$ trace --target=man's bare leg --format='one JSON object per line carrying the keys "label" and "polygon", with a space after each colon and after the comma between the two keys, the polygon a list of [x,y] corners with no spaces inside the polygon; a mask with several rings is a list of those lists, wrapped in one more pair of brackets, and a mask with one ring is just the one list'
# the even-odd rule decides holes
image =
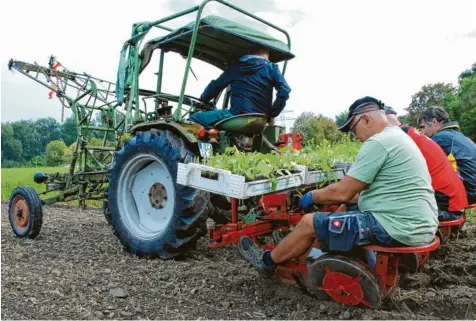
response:
{"label": "man's bare leg", "polygon": [[282,263],[294,258],[298,257],[310,251],[316,237],[313,222],[313,218],[315,214],[305,214],[297,225],[295,229],[290,233],[280,242],[276,248],[271,251],[271,259],[276,264]]}

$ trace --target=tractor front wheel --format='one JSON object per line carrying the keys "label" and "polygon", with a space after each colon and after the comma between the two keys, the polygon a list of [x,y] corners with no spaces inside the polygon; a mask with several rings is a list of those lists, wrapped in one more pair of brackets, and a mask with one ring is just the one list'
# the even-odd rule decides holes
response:
{"label": "tractor front wheel", "polygon": [[15,189],[10,196],[9,209],[9,220],[14,233],[19,237],[26,237],[32,239],[36,238],[39,234],[41,229],[43,216],[41,200],[35,190],[29,186],[23,186]]}
{"label": "tractor front wheel", "polygon": [[183,140],[168,131],[153,130],[148,132],[138,132],[133,138],[126,142],[121,151],[116,154],[110,173],[110,182],[108,194],[109,207],[112,215],[112,225],[114,233],[120,240],[126,250],[140,257],[159,257],[163,259],[169,259],[185,252],[196,245],[196,241],[203,233],[208,212],[211,208],[208,193],[177,184],[176,181],[179,162],[187,163],[193,160],[194,155],[184,144]]}

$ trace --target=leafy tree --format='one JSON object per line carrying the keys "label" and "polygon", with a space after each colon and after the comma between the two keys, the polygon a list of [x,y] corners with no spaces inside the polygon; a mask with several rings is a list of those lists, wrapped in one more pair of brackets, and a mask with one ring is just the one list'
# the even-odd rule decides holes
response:
{"label": "leafy tree", "polygon": [[12,126],[8,123],[2,123],[1,126],[1,145],[2,155],[3,153],[8,141],[13,138],[13,130]]}
{"label": "leafy tree", "polygon": [[311,128],[309,126],[309,120],[316,117],[314,113],[312,112],[302,112],[296,119],[292,128],[291,129],[292,132],[301,132],[304,136],[305,140],[313,134],[310,131]]}
{"label": "leafy tree", "polygon": [[77,137],[76,120],[76,118],[74,114],[73,114],[65,120],[61,126],[61,138],[65,143],[68,146],[75,142]]}
{"label": "leafy tree", "polygon": [[11,139],[7,140],[4,146],[4,148],[2,148],[2,162],[5,160],[19,161],[22,159],[22,155],[23,151],[22,144],[19,140],[15,139]]}
{"label": "leafy tree", "polygon": [[476,75],[476,63],[473,63],[471,67],[471,68],[466,70],[461,73],[458,79],[459,81],[459,83],[460,85],[463,79],[472,77]]}
{"label": "leafy tree", "polygon": [[13,138],[18,140],[22,143],[22,147],[23,151],[22,156],[23,160],[28,160],[44,151],[44,145],[43,148],[39,144],[38,135],[35,129],[35,122],[28,120],[21,120],[10,123],[13,129]]}
{"label": "leafy tree", "polygon": [[[2,139],[9,139],[13,136],[13,129],[11,125],[12,124],[6,123],[2,123],[1,126],[1,135]],[[3,144],[3,140],[2,141]]]}
{"label": "leafy tree", "polygon": [[46,160],[44,156],[36,156],[32,158],[30,162],[32,166],[37,167],[45,166],[46,164]]}
{"label": "leafy tree", "polygon": [[452,119],[458,121],[464,134],[476,142],[476,75],[462,79],[457,95],[450,103],[449,112]]}
{"label": "leafy tree", "polygon": [[348,112],[343,111],[335,116],[335,121],[338,127],[342,126],[347,118],[348,114]]}
{"label": "leafy tree", "polygon": [[66,146],[63,141],[59,140],[54,140],[47,144],[46,148],[46,152],[45,159],[48,166],[56,166],[61,164],[64,163],[64,157]]}
{"label": "leafy tree", "polygon": [[59,140],[61,136],[61,130],[60,125],[52,116],[47,118],[41,118],[37,120],[34,125],[35,130],[38,136],[38,141],[42,151],[44,150],[49,142],[55,140]]}
{"label": "leafy tree", "polygon": [[303,133],[304,137],[304,143],[312,141],[315,143],[317,143],[325,141],[334,142],[338,141],[342,139],[343,135],[338,129],[336,124],[333,120],[322,115],[316,115],[311,112],[304,112],[297,118],[292,129],[293,132],[299,132]]}
{"label": "leafy tree", "polygon": [[449,103],[453,98],[456,93],[456,88],[451,84],[437,83],[423,86],[420,91],[416,93],[412,96],[412,100],[409,107],[405,108],[408,113],[407,123],[413,126],[418,126],[417,121],[420,114],[425,108],[436,105],[443,106],[447,108]]}

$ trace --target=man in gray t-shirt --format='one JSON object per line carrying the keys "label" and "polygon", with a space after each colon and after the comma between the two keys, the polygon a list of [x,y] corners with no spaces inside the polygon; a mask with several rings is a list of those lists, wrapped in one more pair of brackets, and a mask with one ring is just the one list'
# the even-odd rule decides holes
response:
{"label": "man in gray t-shirt", "polygon": [[438,218],[437,207],[426,162],[417,146],[404,132],[388,123],[381,102],[371,97],[365,97],[356,101],[349,109],[349,115],[345,123],[339,129],[345,132],[350,132],[360,141],[364,142],[354,163],[346,176],[339,182],[318,190],[310,191],[301,198],[299,204],[304,210],[314,204],[326,205],[347,203],[358,200],[359,210],[340,213],[320,213],[306,214],[292,232],[282,240],[273,251],[265,251],[256,246],[250,238],[242,237],[238,245],[241,255],[258,270],[260,274],[267,277],[273,274],[277,265],[304,254],[311,248],[316,236],[323,251],[347,252],[355,247],[373,243],[391,246],[414,246],[426,244],[433,240],[438,226]]}
{"label": "man in gray t-shirt", "polygon": [[406,245],[416,245],[430,242],[434,237],[436,228],[438,224],[436,202],[431,184],[431,179],[423,156],[414,141],[397,126],[387,126],[379,133],[374,135],[365,141],[347,175],[367,184],[368,188],[361,192],[358,201],[358,207],[361,212],[370,212],[392,238]]}

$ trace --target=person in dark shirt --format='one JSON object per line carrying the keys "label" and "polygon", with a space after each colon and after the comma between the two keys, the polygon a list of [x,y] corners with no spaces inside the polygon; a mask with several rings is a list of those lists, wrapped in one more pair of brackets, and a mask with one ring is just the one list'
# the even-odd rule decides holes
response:
{"label": "person in dark shirt", "polygon": [[469,205],[476,203],[476,144],[461,133],[460,128],[457,122],[450,122],[448,113],[443,107],[438,106],[434,107],[429,107],[420,114],[418,121],[419,126],[424,134],[432,138],[444,151],[456,171],[462,179],[466,192]]}
{"label": "person in dark shirt", "polygon": [[[195,113],[189,119],[205,127],[209,127],[219,121],[236,115],[254,113],[260,113],[268,116],[268,123],[273,124],[275,119],[281,112],[285,106],[291,90],[279,69],[278,65],[269,61],[269,49],[257,47],[251,50],[249,55],[241,57],[238,62],[231,65],[222,73],[218,79],[211,81],[202,94],[200,98],[203,102],[208,103],[213,99],[217,97],[220,92],[230,85],[231,87],[231,105],[230,109],[215,110]],[[277,90],[276,98],[273,104],[272,100],[273,88]]]}
{"label": "person in dark shirt", "polygon": [[461,180],[453,168],[445,153],[438,144],[426,136],[418,132],[415,128],[401,124],[397,117],[397,114],[393,108],[389,106],[384,106],[386,116],[390,124],[399,127],[411,137],[418,147],[425,158],[432,181],[432,186],[434,191],[439,213],[438,217],[440,221],[455,220],[461,216],[468,204],[465,188]]}

